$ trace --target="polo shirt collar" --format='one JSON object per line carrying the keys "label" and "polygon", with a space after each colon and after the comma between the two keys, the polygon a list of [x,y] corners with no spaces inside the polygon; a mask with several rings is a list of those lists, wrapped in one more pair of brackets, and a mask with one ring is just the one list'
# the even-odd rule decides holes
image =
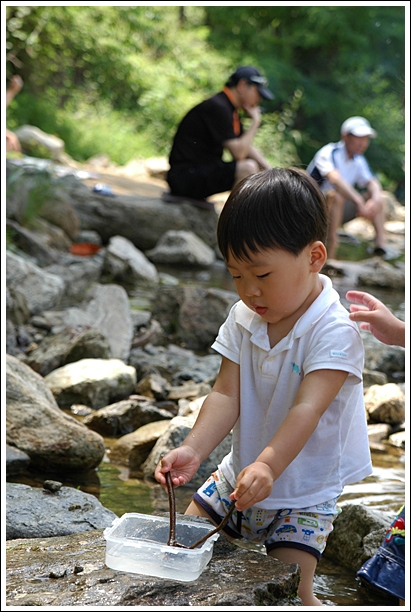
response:
{"label": "polo shirt collar", "polygon": [[284,350],[290,347],[293,341],[307,333],[312,326],[315,325],[332,304],[339,300],[339,296],[336,290],[332,286],[332,282],[327,276],[320,274],[319,276],[323,286],[323,289],[320,294],[307,310],[298,320],[289,334],[285,337],[272,349],[270,349],[267,331],[267,323],[257,314],[252,311],[240,300],[234,314],[236,323],[240,325],[251,334],[251,342],[264,350]]}

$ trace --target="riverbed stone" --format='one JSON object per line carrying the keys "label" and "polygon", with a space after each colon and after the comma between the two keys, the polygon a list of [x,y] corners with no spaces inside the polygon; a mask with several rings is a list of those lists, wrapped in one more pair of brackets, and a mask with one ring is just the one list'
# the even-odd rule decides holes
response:
{"label": "riverbed stone", "polygon": [[166,432],[170,424],[170,420],[159,420],[147,423],[134,431],[119,438],[111,448],[108,454],[111,463],[117,463],[125,465],[129,468],[129,474],[130,478],[143,478],[144,476],[141,466],[149,455],[158,438]]}
{"label": "riverbed stone", "polygon": [[136,376],[135,367],[127,366],[121,359],[83,359],[77,362],[68,364],[53,371],[44,378],[46,384],[52,392],[60,408],[69,408],[74,403],[78,403],[88,405],[94,409],[101,408],[130,395],[134,389],[136,382]]}
{"label": "riverbed stone", "polygon": [[30,457],[32,466],[39,470],[43,469],[57,471],[92,470],[100,464],[105,452],[104,441],[100,435],[90,430],[76,419],[64,413],[59,407],[50,390],[42,377],[15,357],[6,355],[6,442],[24,452]]}
{"label": "riverbed stone", "polygon": [[44,376],[48,374],[52,371],[68,363],[75,362],[85,358],[98,358],[107,359],[112,357],[111,350],[106,337],[98,329],[79,326],[77,327],[67,327],[59,333],[45,337],[36,348],[25,355],[23,361],[35,371]]}
{"label": "riverbed stone", "polygon": [[384,513],[372,510],[364,506],[356,504],[344,505],[341,512],[334,521],[333,530],[328,537],[324,557],[332,560],[343,567],[358,571],[364,562],[375,554],[382,542],[387,529],[393,518]]}
{"label": "riverbed stone", "polygon": [[61,486],[58,490],[52,490],[48,487],[39,488],[22,484],[6,483],[6,539],[29,538],[40,538],[63,535],[68,535],[91,530],[100,529],[110,526],[117,515],[103,506],[95,496],[70,487]]}
{"label": "riverbed stone", "polygon": [[[162,456],[171,450],[180,446],[186,437],[190,432],[195,422],[195,413],[185,417],[178,416],[173,418],[164,434],[160,436],[147,459],[142,466],[143,473],[146,478],[154,479],[154,471]],[[198,486],[202,484],[217,467],[225,455],[229,453],[231,449],[231,443],[232,435],[230,432],[219,445],[210,453],[209,457],[202,462],[190,482],[194,486]]]}
{"label": "riverbed stone", "polygon": [[169,230],[160,238],[154,249],[146,251],[146,255],[153,263],[158,264],[177,265],[208,268],[215,262],[216,258],[214,250],[210,247],[193,232],[180,230],[181,231]]}
{"label": "riverbed stone", "polygon": [[104,407],[90,414],[83,419],[83,424],[104,436],[114,437],[127,435],[148,423],[164,420],[172,420],[173,414],[164,409],[157,407],[152,400],[144,396],[134,394],[128,398]]}
{"label": "riverbed stone", "polygon": [[222,535],[214,545],[213,557],[197,581],[185,582],[113,570],[105,566],[105,542],[102,531],[89,531],[64,537],[55,537],[9,541],[6,554],[6,573],[7,577],[6,606],[45,606],[67,608],[74,606],[130,606],[134,607],[155,606],[199,607],[206,606],[301,606],[303,602],[296,596],[301,573],[297,564],[285,564],[264,554],[242,548],[231,543]]}
{"label": "riverbed stone", "polygon": [[31,315],[40,314],[43,310],[57,306],[65,290],[65,283],[61,278],[42,269],[34,263],[7,250],[6,255],[6,279],[7,285],[11,290],[15,289],[23,294],[28,310]]}
{"label": "riverbed stone", "polygon": [[405,416],[405,398],[404,394],[398,385],[394,383],[389,383],[384,385],[372,385],[367,391],[364,396],[364,400],[369,420],[375,423],[386,423],[394,425],[404,422]]}

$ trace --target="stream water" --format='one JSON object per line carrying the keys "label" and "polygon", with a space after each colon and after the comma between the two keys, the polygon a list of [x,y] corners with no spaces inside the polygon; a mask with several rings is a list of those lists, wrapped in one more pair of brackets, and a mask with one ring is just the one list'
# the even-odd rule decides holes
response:
{"label": "stream water", "polygon": [[[74,479],[69,478],[62,483],[66,486],[73,486],[96,496],[104,506],[120,516],[126,513],[133,512],[151,514],[161,511],[168,511],[168,496],[157,483],[130,478],[127,469],[117,465],[110,464],[108,454],[95,472],[78,476]],[[405,455],[403,451],[387,448],[387,452],[373,453],[374,474],[360,483],[346,487],[339,504],[359,504],[394,515],[405,502],[406,489],[405,480]],[[323,559],[318,566],[315,581],[315,590],[317,597],[331,605],[349,607],[365,606],[369,609],[375,606],[381,606],[385,610],[390,606],[398,605],[396,600],[367,589],[359,583],[354,573]],[[211,271],[203,272],[179,271],[178,276],[182,281],[199,285],[217,287],[234,292],[234,285],[222,262],[218,262]],[[404,294],[390,291],[371,291],[400,317],[404,319]],[[176,489],[176,511],[183,514],[194,490],[189,485]],[[25,474],[9,479],[13,482],[20,482],[40,487],[46,478],[54,478],[51,474]],[[336,277],[333,282],[345,305],[345,292],[354,286],[349,284],[349,279]],[[150,309],[150,297],[146,294],[137,294],[130,299],[134,307]],[[114,443],[115,439],[105,439],[107,450]],[[165,268],[161,271],[174,274]]]}

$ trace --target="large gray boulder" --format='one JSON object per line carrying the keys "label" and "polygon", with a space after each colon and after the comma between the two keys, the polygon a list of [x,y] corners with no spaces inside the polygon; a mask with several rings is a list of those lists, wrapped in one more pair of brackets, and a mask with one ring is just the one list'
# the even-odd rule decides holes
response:
{"label": "large gray boulder", "polygon": [[91,531],[64,537],[42,538],[9,541],[7,549],[7,585],[6,606],[45,606],[64,609],[74,607],[174,607],[230,606],[234,607],[249,606],[251,610],[255,606],[301,606],[302,602],[296,595],[300,578],[300,570],[297,564],[285,564],[266,555],[235,546],[221,536],[214,545],[213,556],[206,568],[197,580],[187,583],[114,570],[105,566],[105,541],[101,532]]}
{"label": "large gray boulder", "polygon": [[127,238],[139,249],[144,252],[155,247],[161,236],[171,229],[191,231],[213,248],[216,244],[216,231],[218,216],[216,212],[198,209],[186,203],[178,204],[168,204],[159,198],[139,195],[128,196],[119,194],[114,198],[95,193],[79,181],[68,176],[65,182],[70,198],[70,202],[79,218],[82,230],[93,230],[98,232],[105,244],[114,236],[118,235]]}
{"label": "large gray boulder", "polygon": [[51,471],[90,470],[98,466],[103,458],[105,450],[103,437],[90,430],[76,419],[64,413],[58,406],[51,392],[40,375],[13,356],[6,355],[6,443],[26,453],[37,468]]}
{"label": "large gray boulder", "polygon": [[58,490],[53,492],[45,488],[37,488],[22,484],[7,483],[6,494],[6,539],[27,538],[39,538],[68,535],[92,530],[103,529],[111,525],[117,515],[111,511],[103,507],[95,496],[70,487],[62,487]]}

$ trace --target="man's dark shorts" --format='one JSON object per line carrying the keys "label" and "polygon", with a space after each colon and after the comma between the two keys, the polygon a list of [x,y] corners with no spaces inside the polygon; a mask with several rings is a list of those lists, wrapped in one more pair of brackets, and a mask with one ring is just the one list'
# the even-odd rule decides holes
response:
{"label": "man's dark shorts", "polygon": [[182,170],[170,169],[168,173],[167,180],[172,194],[177,195],[186,196],[192,198],[203,199],[213,194],[229,191],[233,188],[235,180],[236,161],[225,162],[220,159],[210,164],[192,167]]}

